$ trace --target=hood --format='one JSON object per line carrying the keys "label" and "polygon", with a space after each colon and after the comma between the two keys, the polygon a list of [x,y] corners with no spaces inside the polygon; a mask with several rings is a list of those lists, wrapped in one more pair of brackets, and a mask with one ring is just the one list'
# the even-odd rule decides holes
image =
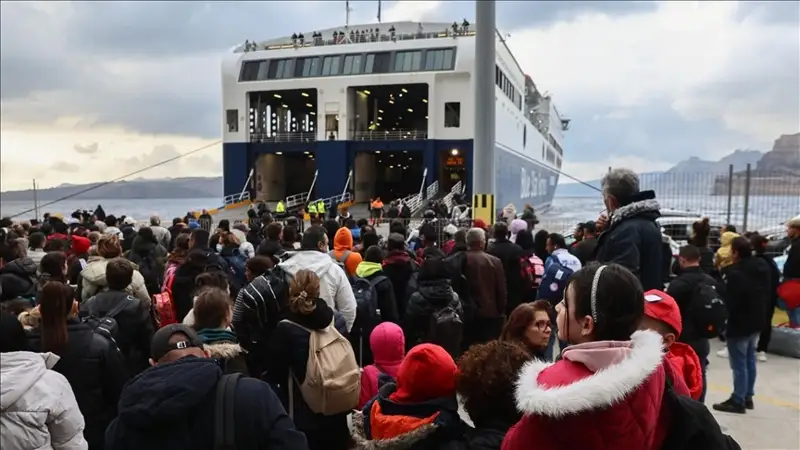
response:
{"label": "hood", "polygon": [[643,191],[636,195],[637,200],[633,202],[621,207],[614,211],[611,217],[610,226],[613,226],[622,221],[629,218],[640,216],[654,220],[660,216],[660,205],[655,199],[655,193],[652,191]]}
{"label": "hood", "polygon": [[353,237],[352,232],[348,229],[343,227],[338,230],[335,235],[334,240],[334,250],[339,251],[343,251],[352,250],[353,244]]}
{"label": "hood", "polygon": [[58,362],[59,357],[51,353],[37,353],[20,351],[0,354],[0,374],[2,378],[2,384],[0,384],[0,393],[3,412],[13,405],[51,368]]}
{"label": "hood", "polygon": [[330,270],[335,269],[339,270],[338,267],[330,256],[315,250],[298,251],[292,256],[279,264],[286,272],[293,276],[301,269],[307,269],[317,273],[321,277],[325,276]]}
{"label": "hood", "polygon": [[37,265],[30,257],[22,257],[14,260],[0,269],[0,273],[7,274],[13,274],[23,278],[35,278],[37,271]]}
{"label": "hood", "polygon": [[88,253],[91,246],[91,242],[88,238],[80,237],[82,236],[73,235],[71,244],[72,250],[75,255],[84,255]]}
{"label": "hood", "polygon": [[423,298],[433,305],[442,307],[447,305],[453,301],[453,292],[449,280],[445,279],[435,279],[433,280],[418,280],[418,291]]}
{"label": "hood", "polygon": [[240,344],[222,341],[219,341],[203,345],[204,350],[208,353],[211,358],[222,360],[228,360],[233,359],[240,355],[244,354],[245,350],[240,345]]}
{"label": "hood", "polygon": [[213,359],[191,357],[149,368],[128,383],[122,391],[118,405],[118,421],[126,426],[139,429],[143,432],[154,433],[160,429],[173,429],[176,423],[182,423],[192,416],[194,411],[212,395],[218,380],[223,373]]}
{"label": "hood", "polygon": [[407,251],[403,250],[392,250],[383,261],[382,265],[384,266],[395,264],[408,264],[411,262],[411,258]]}
{"label": "hood", "polygon": [[389,322],[384,322],[377,326],[370,335],[369,340],[375,364],[381,371],[390,375],[394,378],[396,378],[399,367],[405,355],[405,338],[402,329],[396,324]]}
{"label": "hood", "polygon": [[366,261],[361,261],[357,267],[356,273],[357,277],[366,278],[382,270],[382,265],[379,263],[370,262]]}
{"label": "hood", "polygon": [[512,236],[515,236],[520,232],[527,229],[528,224],[524,220],[518,219],[516,219],[512,221],[510,229]]}
{"label": "hood", "polygon": [[695,351],[687,344],[680,342],[674,342],[670,347],[667,353],[667,359],[673,367],[673,372],[682,378],[689,390],[690,394],[693,399],[698,400],[702,394],[703,389],[702,370],[699,359]]}
{"label": "hood", "polygon": [[81,272],[81,277],[93,284],[99,286],[107,286],[105,274],[108,260],[99,256],[91,256],[88,261],[88,265]]}
{"label": "hood", "polygon": [[133,238],[131,251],[140,255],[155,254],[156,244],[143,238],[139,236]]}
{"label": "hood", "polygon": [[738,234],[734,232],[727,231],[723,233],[722,234],[720,238],[720,242],[722,246],[729,246],[735,238],[739,237],[739,234]]}
{"label": "hood", "polygon": [[582,379],[563,385],[547,382],[548,376],[545,370],[557,363],[551,363],[534,360],[528,363],[521,369],[515,395],[518,410],[524,413],[557,418],[577,414],[589,410],[606,408],[621,402],[647,380],[661,365],[663,356],[662,339],[658,333],[647,330],[633,332],[630,342],[602,341],[576,345],[567,347],[561,356],[564,359],[582,364],[593,373]]}

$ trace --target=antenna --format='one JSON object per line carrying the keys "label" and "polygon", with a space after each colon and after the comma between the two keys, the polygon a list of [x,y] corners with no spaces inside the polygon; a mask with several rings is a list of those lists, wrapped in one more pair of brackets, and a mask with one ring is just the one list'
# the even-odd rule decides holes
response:
{"label": "antenna", "polygon": [[349,0],[347,0],[345,1],[346,7],[346,19],[345,28],[349,28],[350,12],[352,11],[349,5]]}

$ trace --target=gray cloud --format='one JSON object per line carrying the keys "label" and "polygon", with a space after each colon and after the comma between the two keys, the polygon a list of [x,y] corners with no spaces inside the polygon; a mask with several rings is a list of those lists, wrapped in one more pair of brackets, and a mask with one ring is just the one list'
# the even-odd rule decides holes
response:
{"label": "gray cloud", "polygon": [[61,161],[52,164],[49,169],[54,171],[68,173],[76,173],[80,172],[81,167],[79,165]]}
{"label": "gray cloud", "polygon": [[[125,167],[126,172],[133,172],[144,169],[170,159],[179,157],[182,153],[173,145],[168,144],[155,146],[151,151],[140,155],[115,159],[115,166]],[[208,174],[210,170],[215,172],[219,170],[219,162],[214,160],[211,156],[204,152],[193,155],[187,156],[165,164],[157,166],[160,171],[167,172],[175,172],[178,167],[180,167],[180,173],[189,176],[193,174]]]}
{"label": "gray cloud", "polygon": [[99,149],[99,145],[97,142],[93,142],[93,143],[86,145],[75,144],[73,147],[74,151],[80,154],[90,155],[97,153]]}

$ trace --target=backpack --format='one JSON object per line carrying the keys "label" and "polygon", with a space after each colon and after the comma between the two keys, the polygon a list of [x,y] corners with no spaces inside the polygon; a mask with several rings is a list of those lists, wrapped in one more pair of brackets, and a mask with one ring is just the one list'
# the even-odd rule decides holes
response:
{"label": "backpack", "polygon": [[218,379],[215,392],[214,433],[214,450],[234,450],[236,446],[235,441],[235,398],[236,386],[241,375],[240,373],[233,373],[224,375]]}
{"label": "backpack", "polygon": [[357,307],[356,318],[353,328],[358,329],[365,333],[371,331],[371,329],[379,323],[381,318],[377,291],[375,286],[388,278],[380,274],[371,280],[364,278],[356,278],[352,284],[352,288]]}
{"label": "backpack", "polygon": [[89,316],[83,318],[81,321],[85,323],[97,333],[100,334],[109,339],[116,344],[119,332],[119,328],[115,317],[123,311],[127,305],[127,301],[137,301],[139,300],[129,296],[123,301],[121,301],[103,316],[99,316],[90,309]]}
{"label": "backpack", "polygon": [[246,276],[245,274],[247,258],[239,249],[234,249],[232,255],[224,258],[228,264],[228,270],[231,277],[241,285],[246,284]]}
{"label": "backpack", "polygon": [[346,262],[352,252],[348,250],[344,252],[338,259],[335,255],[334,250],[329,251],[329,256],[333,259],[335,263],[345,271],[345,273],[348,273],[346,267]]}
{"label": "backpack", "polygon": [[430,317],[428,337],[427,341],[442,347],[452,356],[459,356],[463,335],[464,324],[460,315],[453,306],[448,306],[434,312]]}
{"label": "backpack", "polygon": [[540,299],[547,299],[554,306],[563,299],[564,292],[574,271],[564,265],[556,258],[552,258],[553,260],[544,272],[538,292],[537,297]]}
{"label": "backpack", "polygon": [[[299,386],[304,401],[314,413],[329,416],[348,412],[357,407],[359,401],[361,372],[356,360],[352,345],[335,327],[334,321],[323,330],[311,330],[289,320],[283,320],[310,333],[305,379]],[[296,380],[290,369],[288,377],[289,407],[289,416],[294,419],[294,394],[293,384]]]}
{"label": "backpack", "polygon": [[172,324],[177,323],[177,314],[172,293],[172,286],[177,268],[176,264],[167,269],[166,274],[165,281],[161,292],[152,296],[152,303],[154,311],[153,317],[157,326],[156,329]]}
{"label": "backpack", "polygon": [[538,290],[545,271],[544,264],[538,256],[534,255],[524,256],[520,259],[521,278],[522,277],[524,292],[530,292]]}
{"label": "backpack", "polygon": [[670,409],[672,419],[669,429],[660,450],[741,450],[739,444],[731,437],[723,433],[714,417],[704,404],[687,396],[679,396],[674,391],[668,375],[665,382],[664,401]]}
{"label": "backpack", "polygon": [[725,331],[728,315],[726,306],[710,280],[706,280],[699,283],[694,289],[692,296],[690,311],[691,316],[699,337],[709,339],[717,337]]}
{"label": "backpack", "polygon": [[152,295],[159,293],[161,290],[161,278],[158,274],[157,262],[152,254],[149,253],[141,256],[136,262],[140,273],[144,279],[146,288],[149,294]]}

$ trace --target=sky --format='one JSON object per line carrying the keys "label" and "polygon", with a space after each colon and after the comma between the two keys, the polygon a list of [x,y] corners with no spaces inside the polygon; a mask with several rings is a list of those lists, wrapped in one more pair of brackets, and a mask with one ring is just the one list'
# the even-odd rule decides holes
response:
{"label": "sky", "polygon": [[[296,32],[343,25],[345,2],[62,2],[2,2],[0,8],[0,190],[27,189],[35,177],[41,187],[112,179],[208,144],[208,149],[137,175],[149,177],[208,176],[221,175],[221,124],[220,63],[222,55],[246,39],[264,40]],[[692,155],[714,160],[738,148],[769,150],[777,136],[800,131],[800,3],[791,1],[765,2],[497,1],[497,24],[522,67],[540,88],[552,95],[560,112],[573,120],[566,137],[564,171],[582,180],[598,178],[610,165],[644,171],[663,170]],[[474,18],[474,2],[446,1],[383,1],[383,22],[405,20],[448,21]],[[352,1],[351,23],[374,23],[378,1]]]}

